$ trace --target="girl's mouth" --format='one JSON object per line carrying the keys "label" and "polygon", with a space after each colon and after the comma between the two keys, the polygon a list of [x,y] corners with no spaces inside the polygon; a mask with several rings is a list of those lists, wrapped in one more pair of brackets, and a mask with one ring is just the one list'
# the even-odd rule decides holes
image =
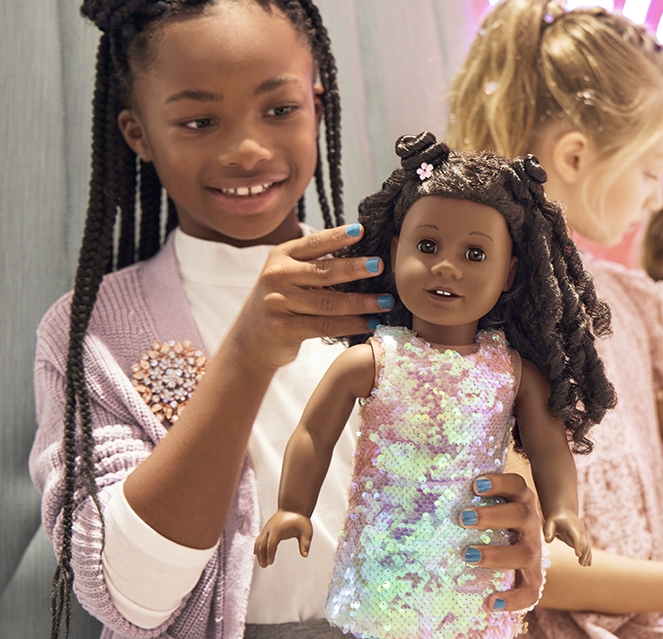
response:
{"label": "girl's mouth", "polygon": [[243,197],[248,197],[258,195],[270,189],[274,184],[274,182],[266,183],[248,187],[243,186],[235,188],[219,189],[223,194],[232,196]]}

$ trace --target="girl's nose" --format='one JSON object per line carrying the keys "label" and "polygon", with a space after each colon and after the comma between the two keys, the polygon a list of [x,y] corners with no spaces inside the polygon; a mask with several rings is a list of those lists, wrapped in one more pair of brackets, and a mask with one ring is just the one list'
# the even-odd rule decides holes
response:
{"label": "girl's nose", "polygon": [[439,276],[443,275],[455,279],[460,279],[462,276],[462,272],[460,269],[452,260],[446,258],[437,262],[430,268],[433,275]]}
{"label": "girl's nose", "polygon": [[647,209],[651,211],[657,211],[663,208],[663,185],[661,182],[657,181],[653,186],[652,192],[647,203]]}
{"label": "girl's nose", "polygon": [[230,166],[239,167],[247,171],[253,170],[259,163],[271,159],[272,153],[270,149],[260,141],[256,135],[242,134],[244,135],[236,135],[225,141],[224,146],[220,154],[220,160],[224,166]]}

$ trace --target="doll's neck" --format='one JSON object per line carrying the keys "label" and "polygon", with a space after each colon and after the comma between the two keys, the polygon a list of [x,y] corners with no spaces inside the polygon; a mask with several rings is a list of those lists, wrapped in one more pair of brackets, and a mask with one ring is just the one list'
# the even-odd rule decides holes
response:
{"label": "doll's neck", "polygon": [[475,337],[478,327],[478,321],[465,324],[458,326],[445,326],[431,323],[413,315],[412,324],[412,328],[418,337],[428,342],[433,345],[441,345],[458,350],[463,347],[473,346]]}

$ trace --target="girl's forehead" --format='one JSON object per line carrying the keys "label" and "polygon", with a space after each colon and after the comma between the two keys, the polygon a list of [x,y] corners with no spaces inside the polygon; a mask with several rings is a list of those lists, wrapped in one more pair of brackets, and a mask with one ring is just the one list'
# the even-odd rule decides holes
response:
{"label": "girl's forehead", "polygon": [[308,44],[287,16],[275,6],[264,7],[253,1],[223,2],[210,5],[204,12],[186,15],[167,22],[156,31],[150,67],[161,70],[170,68],[179,61],[195,64],[212,63],[237,67],[247,67],[256,62],[274,56],[284,50],[290,53],[289,57],[295,64],[301,57],[312,66],[313,62]]}

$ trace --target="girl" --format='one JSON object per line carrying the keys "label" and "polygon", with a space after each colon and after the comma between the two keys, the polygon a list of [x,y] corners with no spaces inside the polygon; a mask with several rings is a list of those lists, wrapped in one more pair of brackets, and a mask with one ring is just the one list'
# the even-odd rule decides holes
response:
{"label": "girl", "polygon": [[[339,102],[334,61],[318,9],[308,0],[86,0],[81,10],[101,28],[95,96],[90,204],[74,291],[51,307],[39,328],[35,376],[39,427],[31,457],[31,474],[43,497],[43,521],[60,561],[54,583],[53,636],[58,636],[62,615],[68,623],[71,583],[84,606],[104,623],[103,639],[126,637],[241,637],[247,621],[247,637],[312,636],[317,632],[345,498],[353,436],[348,429],[325,490],[320,525],[326,532],[313,550],[314,572],[287,561],[274,575],[253,575],[251,548],[262,513],[272,512],[283,449],[296,415],[336,352],[314,337],[363,333],[391,303],[390,295],[348,295],[324,287],[378,274],[383,266],[378,257],[349,260],[319,259],[360,239],[362,227],[350,225],[313,234],[301,224],[303,191],[315,175],[328,227],[332,225],[317,148],[319,119],[324,119],[328,169],[336,224],[342,221],[341,203]],[[519,530],[523,539],[506,553],[499,549],[484,562],[524,569],[522,584],[503,596],[510,606],[531,605],[539,586],[537,528],[530,493],[516,477],[494,478],[492,491],[520,503],[499,506],[478,520],[476,528],[499,524]],[[168,196],[168,220],[160,219],[163,192]],[[157,256],[162,234],[178,224]],[[102,280],[105,270],[134,264]],[[117,247],[113,227],[118,215]]]}
{"label": "girl", "polygon": [[[395,147],[403,165],[388,178],[380,191],[361,202],[359,220],[367,231],[363,241],[346,251],[348,255],[379,254],[385,263],[385,272],[371,283],[392,292],[397,302],[369,343],[357,344],[339,356],[316,389],[286,449],[278,510],[256,541],[255,551],[262,566],[272,563],[279,540],[297,535],[304,557],[311,541],[311,516],[333,449],[357,398],[364,398],[348,515],[340,542],[325,610],[330,622],[360,637],[408,638],[513,637],[520,627],[519,615],[486,612],[485,596],[510,584],[511,573],[469,569],[459,557],[481,557],[481,542],[507,543],[508,534],[501,530],[487,537],[466,532],[453,522],[466,519],[465,507],[478,503],[471,491],[471,478],[505,463],[514,414],[517,420],[516,440],[530,457],[545,516],[544,533],[549,541],[557,534],[574,548],[581,564],[589,565],[591,554],[582,523],[578,520],[575,468],[566,437],[578,453],[591,451],[586,431],[614,405],[614,393],[594,348],[594,337],[609,331],[609,310],[595,296],[593,286],[568,235],[559,208],[545,198],[541,184],[547,177],[533,157],[510,162],[492,154],[453,154],[430,133],[400,138]],[[365,292],[372,286],[360,283],[344,287]],[[504,335],[517,351],[507,348]]]}
{"label": "girl", "polygon": [[[566,218],[571,229],[595,243],[609,245],[618,242],[631,225],[662,206],[660,181],[663,174],[663,52],[654,38],[619,15],[596,8],[565,11],[559,3],[541,0],[504,0],[489,13],[476,36],[467,59],[454,84],[449,133],[450,144],[467,149],[490,149],[509,156],[530,152],[536,154],[549,176],[546,194],[566,204]],[[652,637],[660,635],[663,583],[663,454],[657,409],[663,396],[663,312],[661,289],[640,273],[585,256],[585,262],[594,278],[599,295],[611,305],[614,335],[597,346],[619,401],[595,431],[595,451],[578,462],[580,511],[587,525],[593,549],[592,569],[579,571],[564,545],[551,543],[552,564],[541,603],[531,616],[530,635],[537,637]]]}

